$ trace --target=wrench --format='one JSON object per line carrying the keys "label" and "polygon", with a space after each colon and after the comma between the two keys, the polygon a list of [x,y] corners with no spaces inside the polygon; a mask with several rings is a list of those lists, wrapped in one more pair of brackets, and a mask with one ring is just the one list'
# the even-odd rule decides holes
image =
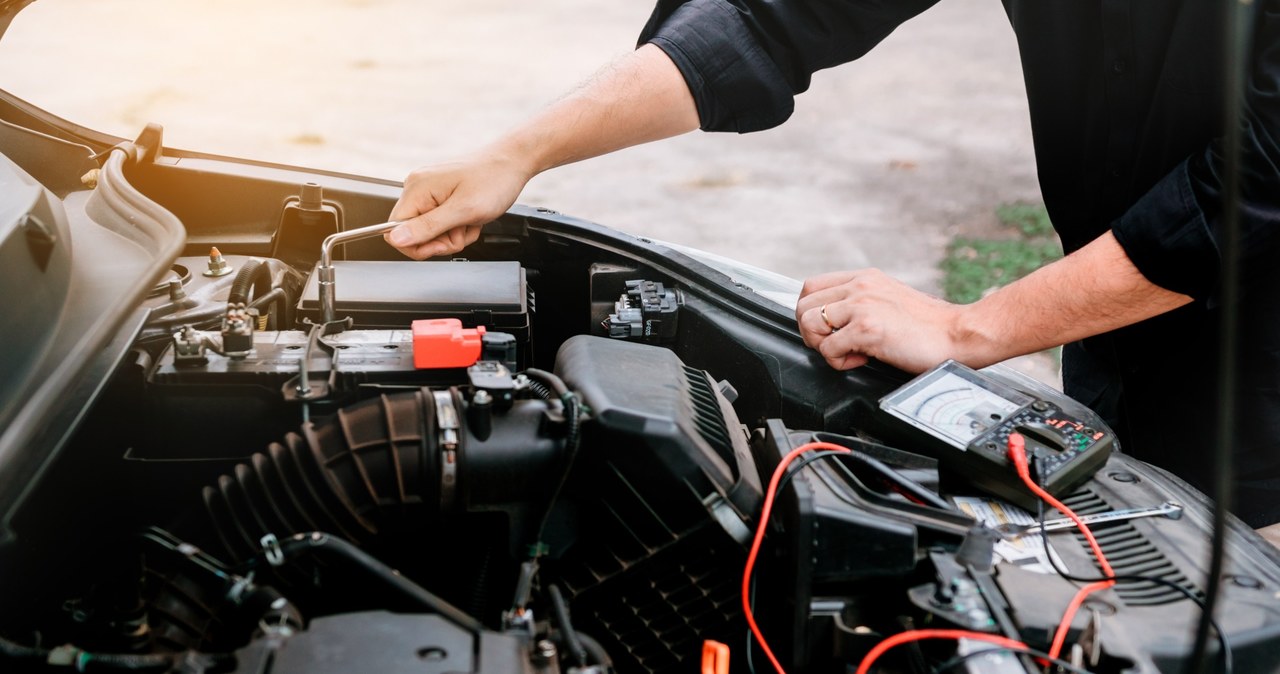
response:
{"label": "wrench", "polygon": [[[1081,521],[1088,525],[1103,522],[1108,522],[1163,515],[1172,519],[1180,519],[1183,507],[1175,502],[1169,501],[1155,507],[1132,508],[1080,516]],[[1014,538],[1040,530],[1039,524],[1025,525],[1006,523],[995,528],[1007,538]],[[1068,517],[1044,521],[1044,531],[1053,531],[1075,527],[1075,522]]]}

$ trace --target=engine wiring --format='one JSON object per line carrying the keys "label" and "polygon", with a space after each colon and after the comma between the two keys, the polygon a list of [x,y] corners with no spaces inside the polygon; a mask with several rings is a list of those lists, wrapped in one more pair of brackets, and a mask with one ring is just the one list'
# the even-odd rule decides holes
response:
{"label": "engine wiring", "polygon": [[[773,652],[755,620],[752,608],[753,590],[752,578],[755,564],[768,524],[774,500],[784,481],[797,471],[787,471],[790,464],[804,453],[813,452],[799,467],[821,458],[852,453],[851,449],[836,444],[818,441],[807,443],[788,452],[775,468],[765,493],[765,498],[756,532],[745,565],[742,587],[742,605],[747,623],[758,644],[778,674],[787,674]],[[1007,647],[1013,650],[1027,650],[1027,644],[1002,636],[963,630],[945,630],[923,629],[899,633],[882,641],[865,656],[859,666],[856,674],[866,674],[880,654],[899,644],[925,639],[945,638],[952,639],[971,639]]]}
{"label": "engine wiring", "polygon": [[[1117,582],[1147,582],[1167,587],[1176,591],[1200,607],[1202,612],[1207,610],[1204,600],[1197,596],[1193,591],[1178,583],[1160,577],[1137,575],[1116,575],[1111,579]],[[1042,528],[1045,520],[1045,510],[1041,502],[1037,518],[1037,522],[1040,527],[1040,538],[1047,558],[1054,571],[1067,580],[1084,583],[1100,582],[1106,578],[1090,578],[1073,575],[1060,565],[1056,557],[1050,553],[1048,538]],[[1209,621],[1216,633],[1223,653],[1222,674],[1233,674],[1233,657],[1228,635],[1211,615]]]}
{"label": "engine wiring", "polygon": [[563,414],[567,428],[564,443],[564,467],[540,520],[531,549],[531,557],[538,558],[545,552],[545,545],[542,539],[556,504],[568,478],[571,469],[576,459],[580,443],[580,417],[586,409],[579,396],[568,388],[564,381],[552,372],[535,368],[528,368],[524,374],[543,388],[550,390],[563,406]]}
{"label": "engine wiring", "polygon": [[1080,588],[1069,604],[1055,633],[1048,655],[1055,659],[1060,654],[1067,635],[1076,613],[1087,597],[1094,592],[1114,586],[1115,573],[1092,532],[1076,513],[1037,484],[1031,477],[1025,446],[1025,439],[1020,433],[1010,433],[1008,441],[1008,455],[1018,475],[1026,486],[1043,501],[1061,512],[1073,521],[1086,539],[1105,576],[1104,580],[1088,584]]}
{"label": "engine wiring", "polygon": [[[775,488],[775,492],[781,492],[794,475],[810,464],[829,457],[845,455],[851,453],[847,451],[824,450],[826,449],[812,452],[796,461],[794,467],[786,471]],[[751,674],[756,672],[752,655],[755,632],[748,628],[746,639],[746,655],[748,670]],[[750,610],[754,610],[755,590],[754,578],[752,577],[750,590],[746,605]]]}
{"label": "engine wiring", "polygon": [[[1078,610],[1088,596],[1096,591],[1114,586],[1117,577],[1096,539],[1087,526],[1074,511],[1046,491],[1032,479],[1023,436],[1017,433],[1011,433],[1008,442],[1008,455],[1017,473],[1027,487],[1043,501],[1063,513],[1075,523],[1086,539],[1105,576],[1080,588],[1069,604],[1055,633],[1050,649],[1045,655],[1045,661],[1057,663],[1068,632]],[[1029,648],[1024,644],[1004,637],[961,630],[932,630],[927,629],[904,632],[889,637],[882,641],[864,656],[855,674],[866,674],[876,659],[887,650],[899,644],[925,639],[945,638],[958,639],[969,638],[1008,647],[1018,652],[1028,652]]]}
{"label": "engine wiring", "polygon": [[832,443],[822,442],[810,442],[794,449],[787,453],[775,468],[766,491],[757,527],[745,565],[742,583],[742,604],[746,620],[760,647],[778,674],[787,674],[768,644],[755,619],[751,605],[751,582],[756,559],[763,541],[779,484],[789,464],[800,455],[815,450],[825,450],[838,454],[851,453],[850,449]]}

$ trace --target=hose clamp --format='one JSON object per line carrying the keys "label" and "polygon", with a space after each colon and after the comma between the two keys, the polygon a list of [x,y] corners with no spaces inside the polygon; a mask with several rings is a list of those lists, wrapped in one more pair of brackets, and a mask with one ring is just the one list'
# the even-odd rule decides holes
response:
{"label": "hose clamp", "polygon": [[447,510],[452,507],[456,492],[458,467],[457,462],[457,451],[460,427],[459,416],[450,390],[438,390],[432,392],[435,405],[436,419],[438,431],[438,443],[440,448],[441,484],[441,502],[442,510]]}

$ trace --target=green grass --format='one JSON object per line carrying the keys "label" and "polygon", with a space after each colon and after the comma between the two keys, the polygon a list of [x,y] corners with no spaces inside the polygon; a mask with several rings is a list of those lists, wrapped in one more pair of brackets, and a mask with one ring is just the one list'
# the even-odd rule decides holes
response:
{"label": "green grass", "polygon": [[1039,205],[1015,203],[1001,205],[996,210],[996,217],[1009,234],[996,238],[955,237],[948,246],[945,257],[940,264],[943,273],[942,288],[945,298],[951,302],[965,304],[974,302],[993,289],[1007,284],[1062,256],[1062,251],[1044,207]]}

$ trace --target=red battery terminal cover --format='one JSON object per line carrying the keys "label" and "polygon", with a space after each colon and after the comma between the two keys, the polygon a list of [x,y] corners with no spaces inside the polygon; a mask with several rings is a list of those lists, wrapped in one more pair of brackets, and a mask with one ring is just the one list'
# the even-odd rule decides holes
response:
{"label": "red battery terminal cover", "polygon": [[428,369],[469,367],[479,360],[482,350],[482,338],[486,331],[485,327],[463,328],[460,320],[455,318],[442,318],[440,319],[418,320],[412,321],[414,367],[418,369]]}

